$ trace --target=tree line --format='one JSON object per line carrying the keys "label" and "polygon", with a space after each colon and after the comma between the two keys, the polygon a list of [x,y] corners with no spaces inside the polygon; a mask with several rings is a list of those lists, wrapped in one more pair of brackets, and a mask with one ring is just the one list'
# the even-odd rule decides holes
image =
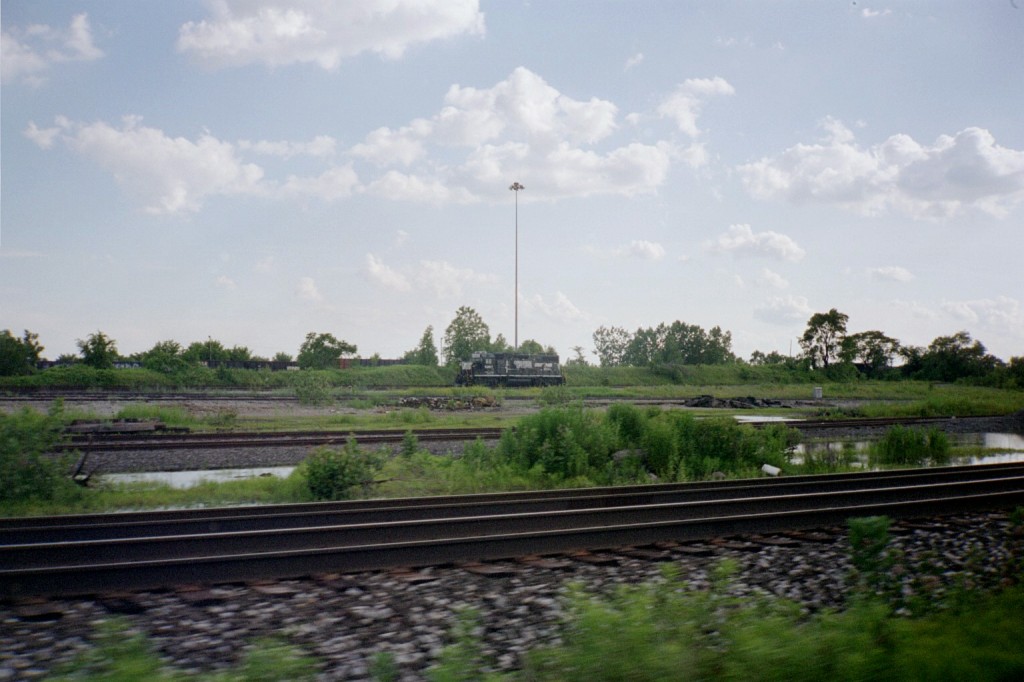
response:
{"label": "tree line", "polygon": [[[963,379],[1024,387],[1024,357],[1011,357],[1007,363],[987,352],[985,346],[966,331],[936,338],[926,347],[908,346],[878,330],[848,332],[849,316],[832,307],[828,312],[812,314],[799,341],[801,352],[795,357],[755,350],[747,361],[733,354],[731,333],[716,326],[709,330],[678,320],[630,332],[621,327],[600,327],[592,333],[593,351],[600,367],[633,367],[666,368],[689,365],[747,364],[757,366],[781,365],[796,371],[816,371],[833,380],[848,380],[861,376],[878,379],[914,379],[951,382]],[[228,347],[211,338],[184,346],[172,340],[158,342],[149,350],[122,358],[114,340],[100,330],[76,341],[80,354],[57,358],[60,364],[80,363],[103,370],[123,361],[135,362],[146,368],[170,374],[198,363],[273,362],[294,364],[303,369],[337,368],[340,357],[356,357],[357,346],[326,332],[308,332],[295,357],[282,351],[269,358],[259,357],[243,346]],[[406,363],[425,366],[454,365],[469,358],[474,351],[537,353],[556,353],[554,348],[529,338],[514,348],[501,333],[492,338],[490,329],[479,313],[469,306],[460,306],[444,332],[440,351],[435,343],[433,326],[426,327],[417,345],[401,357]],[[38,335],[26,330],[20,338],[5,329],[0,334],[0,376],[32,373],[42,360]],[[564,365],[588,366],[583,347],[576,345]]]}

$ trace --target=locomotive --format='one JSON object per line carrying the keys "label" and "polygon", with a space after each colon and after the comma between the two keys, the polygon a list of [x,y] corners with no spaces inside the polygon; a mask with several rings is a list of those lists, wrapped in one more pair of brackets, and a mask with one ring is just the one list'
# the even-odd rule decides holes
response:
{"label": "locomotive", "polygon": [[455,382],[457,386],[481,385],[491,387],[520,386],[551,386],[565,384],[565,379],[559,367],[559,358],[557,354],[545,354],[495,353],[483,351],[474,351],[470,360],[461,362]]}

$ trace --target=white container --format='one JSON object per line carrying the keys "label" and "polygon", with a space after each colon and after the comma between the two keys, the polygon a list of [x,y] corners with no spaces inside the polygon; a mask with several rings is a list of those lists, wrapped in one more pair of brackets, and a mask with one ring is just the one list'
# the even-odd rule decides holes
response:
{"label": "white container", "polygon": [[761,467],[761,471],[766,474],[773,477],[777,476],[781,473],[781,469],[772,465],[766,463]]}

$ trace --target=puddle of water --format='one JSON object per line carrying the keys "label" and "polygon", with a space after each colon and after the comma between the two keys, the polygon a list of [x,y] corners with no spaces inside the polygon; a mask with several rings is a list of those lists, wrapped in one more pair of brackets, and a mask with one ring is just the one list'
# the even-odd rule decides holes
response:
{"label": "puddle of water", "polygon": [[[967,465],[990,464],[1024,462],[1024,435],[1008,433],[980,433],[976,434],[953,434],[952,439],[956,445],[977,445],[996,450],[1005,449],[1007,452],[996,452],[982,456],[962,457],[954,457],[950,463],[957,465]],[[867,451],[873,442],[864,440],[854,441],[803,442],[794,447],[792,459],[793,463],[801,463],[808,454],[819,456],[833,456],[840,460],[844,455],[854,457],[855,464],[866,465]]]}
{"label": "puddle of water", "polygon": [[174,488],[187,488],[203,482],[222,482],[234,480],[239,480],[270,475],[280,477],[287,477],[294,470],[294,466],[199,470],[164,472],[149,472],[110,474],[103,474],[103,480],[113,483],[129,483],[152,482],[166,484]]}
{"label": "puddle of water", "polygon": [[780,416],[752,415],[734,415],[735,420],[740,423],[750,424],[759,423],[773,423],[796,422],[802,421],[802,419],[798,419]]}

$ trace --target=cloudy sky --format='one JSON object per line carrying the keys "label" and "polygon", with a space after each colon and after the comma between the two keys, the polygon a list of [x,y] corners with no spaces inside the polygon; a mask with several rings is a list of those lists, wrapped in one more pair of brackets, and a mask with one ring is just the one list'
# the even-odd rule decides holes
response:
{"label": "cloudy sky", "polygon": [[0,235],[0,329],[37,331],[49,357],[76,351],[75,340],[102,329],[126,355],[159,342],[215,339],[265,355],[296,352],[307,331],[328,332],[357,345],[362,356],[396,357],[415,346],[429,324],[438,345],[458,306],[474,307],[496,335],[515,336],[516,180],[526,187],[518,195],[518,333],[570,355],[573,346],[593,349],[592,334],[599,326],[647,327],[676,320],[732,331],[735,353],[791,351],[811,315],[834,307],[849,315],[849,331],[879,330],[915,346],[964,329],[1002,359],[1024,354],[1024,7],[1020,0],[715,2],[392,0],[95,0],[4,0],[2,6],[2,231]]}

